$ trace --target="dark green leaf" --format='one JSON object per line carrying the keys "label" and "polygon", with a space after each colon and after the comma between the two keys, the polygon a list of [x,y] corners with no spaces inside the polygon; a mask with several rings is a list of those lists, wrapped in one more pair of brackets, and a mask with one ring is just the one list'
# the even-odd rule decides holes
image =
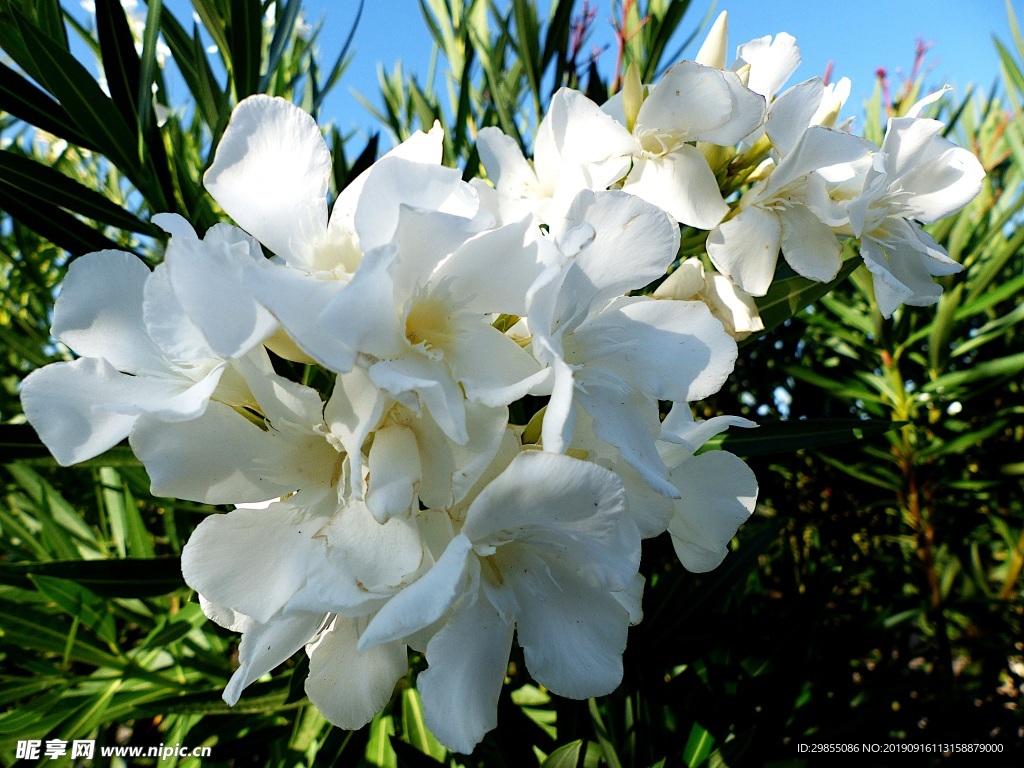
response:
{"label": "dark green leaf", "polygon": [[31,73],[60,103],[80,131],[105,155],[129,175],[138,168],[135,131],[129,125],[112,101],[101,89],[91,73],[69,53],[49,43],[48,38],[17,12],[10,14],[14,24],[0,24],[0,43],[6,48],[11,36],[20,37],[32,63]]}
{"label": "dark green leaf", "polygon": [[149,125],[151,117],[153,98],[152,88],[157,68],[157,47],[163,9],[162,0],[148,0],[148,8],[146,22],[143,35],[143,48],[140,60],[140,69],[138,86],[137,101],[139,109],[138,122],[139,126]]}
{"label": "dark green leaf", "polygon": [[228,108],[224,94],[217,83],[205,54],[197,27],[194,37],[189,36],[171,12],[164,11],[161,16],[161,29],[169,48],[183,78],[196,103],[199,113],[203,120],[212,130],[217,126],[221,119],[222,114],[227,114]]}
{"label": "dark green leaf", "polygon": [[39,575],[56,577],[73,581],[100,595],[111,597],[149,597],[166,594],[186,587],[181,574],[180,559],[175,557],[150,558],[129,558],[120,560],[58,561],[31,563],[14,563],[0,562],[0,583],[24,587],[30,583],[30,577]]}
{"label": "dark green leaf", "polygon": [[438,768],[444,764],[421,752],[411,745],[392,735],[390,738],[390,742],[397,758],[397,764],[399,768]]}
{"label": "dark green leaf", "polygon": [[128,126],[138,126],[138,106],[140,78],[140,63],[135,48],[135,42],[123,8],[119,0],[96,0],[97,37],[100,43],[103,68],[111,98],[121,113]]}
{"label": "dark green leaf", "polygon": [[28,227],[75,256],[90,252],[111,249],[129,250],[117,244],[55,205],[37,200],[25,200],[23,191],[0,178],[0,207],[19,223]]}
{"label": "dark green leaf", "polygon": [[843,419],[817,419],[802,421],[786,421],[762,424],[755,429],[733,429],[719,440],[719,447],[741,456],[747,456],[789,453],[802,449],[817,448],[875,437],[898,427],[901,423],[879,420]]}
{"label": "dark green leaf", "polygon": [[[0,62],[0,108],[21,120],[64,139],[85,149],[96,150],[97,146],[78,130],[74,122],[61,105],[22,76]],[[0,39],[0,47],[4,43]]]}
{"label": "dark green leaf", "polygon": [[53,169],[24,156],[5,150],[0,150],[0,173],[5,183],[19,190],[24,196],[55,205],[96,221],[129,231],[155,236],[162,236],[162,231],[154,225],[142,221],[99,193]]}
{"label": "dark green leaf", "polygon": [[260,0],[231,0],[230,22],[227,31],[233,80],[236,98],[239,101],[258,91],[262,44],[262,24],[263,12]]}
{"label": "dark green leaf", "polygon": [[72,617],[77,617],[84,626],[94,631],[98,637],[112,647],[116,646],[117,640],[113,617],[109,604],[97,595],[82,585],[70,580],[33,573],[30,578],[40,592]]}

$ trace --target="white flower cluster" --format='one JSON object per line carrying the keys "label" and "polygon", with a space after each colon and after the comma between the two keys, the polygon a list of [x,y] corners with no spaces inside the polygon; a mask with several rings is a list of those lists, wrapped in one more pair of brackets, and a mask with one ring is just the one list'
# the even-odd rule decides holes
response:
{"label": "white flower cluster", "polygon": [[[163,262],[152,271],[132,254],[107,250],[72,262],[54,311],[52,334],[80,357],[33,372],[23,384],[24,412],[62,465],[96,456],[126,438],[146,468],[155,494],[237,508],[202,521],[183,552],[182,569],[210,618],[242,634],[238,668],[224,694],[234,704],[244,688],[304,647],[311,658],[305,692],[330,722],[359,728],[386,704],[407,667],[408,648],[424,653],[429,667],[418,678],[428,726],[451,749],[468,753],[494,724],[514,632],[533,678],[558,695],[580,698],[607,694],[619,685],[628,626],[641,620],[640,540],[668,532],[684,567],[705,572],[721,563],[732,535],[753,510],[758,485],[744,462],[726,451],[696,452],[727,426],[754,426],[737,416],[695,421],[688,404],[716,393],[734,368],[737,337],[760,329],[753,301],[771,282],[779,250],[799,274],[827,281],[839,270],[839,235],[859,236],[885,313],[901,302],[928,303],[938,291],[928,276],[958,268],[918,226],[965,204],[981,182],[976,160],[937,135],[939,123],[912,117],[892,121],[881,149],[834,127],[843,93],[814,79],[773,97],[800,59],[790,37],[741,45],[734,69],[724,70],[724,16],[697,58],[671,68],[655,88],[631,79],[621,96],[600,107],[576,91],[559,90],[536,135],[532,163],[497,129],[481,130],[478,145],[492,185],[441,166],[441,129],[417,134],[373,165],[327,206],[330,153],[313,119],[287,101],[255,95],[237,106],[204,180],[209,192],[238,225],[219,224],[200,238],[180,215],[153,217],[170,236]],[[707,252],[721,275],[691,259],[665,278],[680,250],[679,222],[710,231]],[[721,191],[731,168],[770,143],[770,152],[737,202]],[[526,425],[510,423],[509,408],[543,401],[548,400]],[[303,382],[282,374],[303,370]]]}

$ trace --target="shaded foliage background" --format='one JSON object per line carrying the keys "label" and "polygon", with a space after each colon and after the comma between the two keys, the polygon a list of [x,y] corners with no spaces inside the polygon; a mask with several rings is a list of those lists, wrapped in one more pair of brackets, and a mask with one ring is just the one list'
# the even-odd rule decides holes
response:
{"label": "shaded foliage background", "polygon": [[[1014,765],[1024,757],[1021,569],[1024,564],[1024,400],[1022,396],[1024,295],[1024,120],[1024,45],[1013,17],[1001,43],[1003,85],[987,94],[967,94],[941,108],[952,138],[977,153],[989,174],[983,192],[965,211],[929,229],[967,271],[947,279],[938,307],[905,310],[883,323],[852,243],[843,280],[828,294],[780,266],[773,289],[760,303],[769,333],[745,345],[730,385],[697,416],[741,412],[763,422],[760,429],[726,437],[721,444],[748,458],[761,483],[760,505],[719,570],[698,577],[681,569],[665,536],[645,546],[646,620],[631,631],[624,684],[610,697],[582,702],[554,699],[533,685],[515,649],[494,730],[472,756],[450,756],[425,729],[412,674],[401,682],[389,707],[365,729],[350,733],[329,726],[303,696],[304,654],[298,654],[229,709],[220,699],[239,638],[206,620],[179,576],[178,556],[193,527],[214,508],[150,496],[146,474],[124,446],[74,469],[58,469],[19,415],[18,382],[30,369],[70,356],[48,333],[53,297],[70,258],[113,246],[159,261],[164,235],[147,221],[154,212],[176,211],[202,230],[223,217],[200,183],[234,103],[254,92],[284,96],[316,114],[327,91],[344,77],[345,53],[324,67],[316,55],[316,36],[300,33],[300,1],[192,0],[201,26],[150,0],[145,23],[134,25],[116,0],[96,0],[96,29],[83,29],[57,0],[0,0],[0,46],[14,63],[0,64],[0,428],[0,764],[13,764],[17,740],[95,738],[101,744],[213,746],[205,765],[543,766],[715,766],[815,764],[795,751],[797,742],[978,742],[1004,747],[983,764]],[[684,0],[625,0],[617,5],[619,48],[615,71],[603,71],[584,54],[588,16],[573,2],[553,2],[546,19],[529,0],[421,0],[441,76],[418,81],[397,68],[383,73],[381,125],[398,140],[439,119],[446,130],[445,161],[480,174],[473,136],[484,125],[496,125],[525,144],[556,87],[570,84],[603,102],[632,61],[650,81],[679,57],[668,45],[679,28],[698,35],[700,20]],[[358,147],[328,127],[334,162],[333,195],[376,157],[377,139]],[[886,117],[914,103],[925,84],[916,80],[888,104],[879,88],[865,120],[867,137],[880,141]],[[72,51],[68,36],[81,36],[102,63],[109,95]],[[979,764],[974,760],[931,755],[880,757],[870,764]],[[701,251],[706,233],[684,229],[682,256]],[[197,766],[197,758],[170,758],[161,765]],[[158,38],[171,55],[160,67]]]}

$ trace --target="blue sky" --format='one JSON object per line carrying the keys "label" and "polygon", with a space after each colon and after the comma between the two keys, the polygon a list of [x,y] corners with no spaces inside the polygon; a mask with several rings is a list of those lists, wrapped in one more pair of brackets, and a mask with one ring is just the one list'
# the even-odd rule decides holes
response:
{"label": "blue sky", "polygon": [[[804,62],[790,84],[823,73],[829,61],[834,61],[834,78],[850,76],[854,89],[844,116],[859,115],[862,103],[874,89],[874,71],[879,67],[887,68],[894,90],[913,63],[916,38],[933,43],[928,55],[929,82],[937,86],[949,82],[961,94],[970,82],[987,90],[1000,72],[992,37],[994,33],[1006,43],[1011,43],[1005,0],[771,0],[767,2],[716,3],[716,10],[730,11],[730,56],[738,45],[752,38],[784,31],[796,36]],[[355,40],[355,57],[349,71],[321,112],[321,119],[363,134],[374,127],[373,118],[350,92],[358,91],[374,103],[378,103],[377,64],[390,68],[400,59],[406,71],[425,77],[430,61],[430,41],[416,0],[368,0]],[[356,0],[306,0],[307,19],[324,21],[322,40],[325,60],[336,54],[355,15]],[[611,0],[599,0],[594,43],[611,42]],[[700,23],[710,3],[694,2],[682,25],[687,34]],[[1024,0],[1012,0],[1018,19],[1024,22]],[[601,55],[613,66],[615,52],[612,48]],[[693,56],[695,49],[683,55]]]}

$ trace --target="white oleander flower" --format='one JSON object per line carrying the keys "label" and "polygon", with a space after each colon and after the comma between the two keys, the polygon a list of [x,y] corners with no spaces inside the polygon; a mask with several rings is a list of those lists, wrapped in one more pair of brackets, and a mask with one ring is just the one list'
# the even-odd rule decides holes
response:
{"label": "white oleander flower", "polygon": [[425,647],[428,669],[417,678],[427,725],[444,745],[467,754],[496,723],[497,706],[515,630],[532,676],[554,693],[579,699],[610,693],[619,684],[630,616],[639,613],[638,572],[640,549],[638,531],[626,514],[622,486],[614,474],[594,464],[547,452],[526,452],[517,457],[473,499],[460,530],[426,574],[390,599],[370,621],[357,646],[363,652],[428,631]]}
{"label": "white oleander flower", "polygon": [[648,86],[646,98],[638,77],[628,80],[623,91],[604,105],[603,109],[615,117],[633,138],[632,166],[620,188],[663,208],[681,223],[701,229],[713,229],[728,212],[713,171],[695,141],[726,147],[735,144],[758,128],[765,119],[765,98],[743,86],[737,74],[684,60],[668,69],[657,86]]}
{"label": "white oleander flower", "polygon": [[552,394],[543,420],[542,437],[545,451],[564,452],[571,440],[577,403],[593,417],[597,436],[620,449],[623,460],[638,470],[653,488],[670,497],[679,493],[667,480],[667,471],[654,446],[658,428],[658,400],[694,401],[716,393],[732,370],[737,354],[736,344],[703,303],[653,299],[645,296],[624,296],[662,276],[678,248],[678,229],[667,214],[637,197],[622,192],[582,193],[577,197],[565,220],[551,231],[566,260],[561,268],[552,268],[534,287],[528,316],[535,357],[553,370]]}
{"label": "white oleander flower", "polygon": [[560,219],[581,189],[604,190],[624,176],[629,168],[634,142],[601,108],[581,93],[568,88],[561,88],[555,94],[534,138],[532,161],[525,159],[517,142],[497,128],[487,127],[479,132],[477,144],[482,162],[494,189],[482,181],[473,181],[474,186],[500,223],[515,222],[532,213],[540,224],[550,224]]}
{"label": "white oleander flower", "polygon": [[[84,255],[71,263],[55,306],[51,335],[82,357],[77,360],[50,364],[29,374],[22,384],[21,400],[27,417],[59,464],[70,465],[99,455],[130,435],[142,419],[173,423],[201,417],[213,400],[235,405],[247,405],[252,398],[230,358],[218,354],[186,313],[174,289],[166,263],[152,271],[132,253],[109,250]],[[261,346],[247,353],[254,365],[270,368]]]}
{"label": "white oleander flower", "polygon": [[873,278],[876,300],[883,316],[888,319],[900,304],[923,306],[937,303],[943,289],[931,278],[956,273],[963,269],[921,226],[951,215],[968,204],[980,191],[985,172],[977,157],[939,135],[945,126],[940,121],[916,117],[923,106],[938,98],[942,90],[915,104],[907,117],[890,119],[882,146],[863,177],[863,188],[859,195],[848,203],[850,230],[860,238],[862,256]]}
{"label": "white oleander flower", "polygon": [[417,132],[341,190],[329,217],[327,195],[331,170],[331,154],[312,116],[284,99],[257,95],[238,103],[218,146],[214,162],[203,178],[207,190],[235,222],[275,254],[274,260],[260,262],[246,271],[243,285],[216,283],[224,291],[246,290],[278,319],[289,337],[272,346],[282,355],[308,363],[310,357],[326,365],[329,357],[336,371],[350,370],[356,355],[332,333],[321,330],[316,322],[320,313],[346,285],[367,251],[390,243],[396,236],[399,212],[404,207],[445,217],[450,229],[458,218],[467,232],[478,231],[489,222],[489,216],[477,217],[478,201],[457,170],[440,167],[442,136],[439,125],[426,134]]}
{"label": "white oleander flower", "polygon": [[[755,296],[764,296],[773,279],[780,250],[789,265],[800,275],[819,282],[826,282],[834,278],[840,269],[842,246],[832,228],[845,224],[845,214],[831,199],[825,178],[818,171],[828,167],[856,161],[869,155],[873,148],[871,143],[849,134],[820,126],[808,126],[799,110],[793,110],[792,117],[799,127],[792,127],[782,119],[783,111],[773,117],[779,122],[779,135],[784,136],[783,147],[788,146],[792,136],[798,137],[790,150],[777,163],[767,178],[757,183],[740,198],[735,215],[716,227],[708,237],[707,252],[717,269],[734,281],[740,289]],[[793,89],[792,94],[798,97],[802,92]]]}

